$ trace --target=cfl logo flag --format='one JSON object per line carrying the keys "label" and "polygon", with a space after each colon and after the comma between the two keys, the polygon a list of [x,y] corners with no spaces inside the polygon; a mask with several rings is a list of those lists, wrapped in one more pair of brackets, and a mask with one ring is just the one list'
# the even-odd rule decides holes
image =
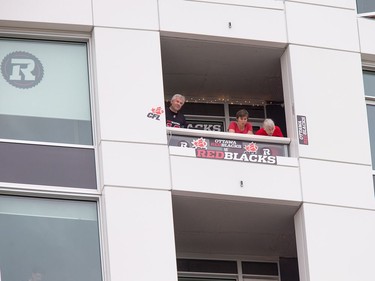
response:
{"label": "cfl logo flag", "polygon": [[31,88],[35,86],[40,83],[43,77],[44,73],[43,66],[38,58],[31,54],[27,52],[18,51],[9,54],[2,59],[1,67],[1,71],[4,78],[9,84],[13,86],[18,88],[25,89]]}

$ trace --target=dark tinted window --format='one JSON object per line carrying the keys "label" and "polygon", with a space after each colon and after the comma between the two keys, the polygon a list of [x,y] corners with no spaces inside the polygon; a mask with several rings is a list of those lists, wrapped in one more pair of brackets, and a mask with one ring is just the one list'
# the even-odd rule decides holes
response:
{"label": "dark tinted window", "polygon": [[278,267],[277,263],[261,262],[242,262],[242,268],[243,274],[265,275],[278,276]]}
{"label": "dark tinted window", "polygon": [[194,272],[227,273],[231,273],[236,274],[237,272],[237,265],[235,261],[231,261],[209,260],[187,259],[178,259],[177,262],[177,267],[179,272]]}
{"label": "dark tinted window", "polygon": [[[181,112],[187,115],[195,115],[214,116],[224,116],[224,106],[223,104],[199,103],[192,103],[186,102],[183,107],[182,106]],[[170,106],[168,102],[166,106]]]}
{"label": "dark tinted window", "polygon": [[259,118],[264,119],[265,117],[264,107],[262,106],[241,105],[229,105],[229,111],[230,117],[235,117],[238,110],[245,109],[249,112],[249,118]]}
{"label": "dark tinted window", "polygon": [[63,147],[25,144],[9,143],[0,143],[0,176],[0,182],[6,182],[32,184],[83,188],[96,189],[96,179],[95,160],[94,149]]}

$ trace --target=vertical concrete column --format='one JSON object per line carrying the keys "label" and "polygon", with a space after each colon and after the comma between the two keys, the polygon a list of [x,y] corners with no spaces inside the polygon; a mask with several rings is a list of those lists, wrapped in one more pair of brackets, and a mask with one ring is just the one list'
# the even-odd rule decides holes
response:
{"label": "vertical concrete column", "polygon": [[110,187],[106,187],[104,191],[104,198],[105,206],[104,210],[106,221],[105,223],[107,235],[107,247],[109,276],[111,281],[132,280],[142,281],[157,280],[164,280],[177,281],[176,257],[175,250],[173,222],[171,193],[169,191],[147,190],[126,188]]}
{"label": "vertical concrete column", "polygon": [[[283,79],[288,127],[288,134],[292,139],[292,154],[299,158],[302,194],[304,202],[309,202],[367,208],[374,208],[372,176],[366,109],[363,90],[362,69],[355,9],[351,7],[333,7],[304,3],[295,3],[287,2],[285,10],[290,44],[282,58]],[[307,138],[308,142],[300,142],[301,135]],[[300,126],[302,118],[307,126]],[[340,31],[345,26],[345,34]],[[349,149],[354,145],[355,149]]]}
{"label": "vertical concrete column", "polygon": [[170,189],[169,160],[164,114],[160,113],[156,118],[153,112],[159,112],[157,108],[164,108],[164,97],[159,32],[150,31],[108,28],[94,28],[94,56],[96,68],[97,111],[98,115],[99,148],[101,160],[100,164],[102,180],[102,188],[106,185]]}
{"label": "vertical concrete column", "polygon": [[369,210],[304,203],[295,216],[296,239],[298,252],[298,257],[300,276],[300,281],[328,281],[332,280],[349,281],[355,280],[370,281],[374,279],[373,265],[373,261],[375,257],[375,241],[373,238],[375,234],[375,210]]}

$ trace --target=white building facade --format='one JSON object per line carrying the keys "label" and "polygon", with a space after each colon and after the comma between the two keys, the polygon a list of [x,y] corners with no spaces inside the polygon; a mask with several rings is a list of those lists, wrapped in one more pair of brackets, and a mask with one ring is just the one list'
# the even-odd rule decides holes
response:
{"label": "white building facade", "polygon": [[[38,280],[75,281],[163,280],[180,281],[248,281],[271,280],[289,281],[374,280],[372,265],[375,255],[375,200],[374,196],[375,132],[375,6],[371,1],[349,0],[152,0],[10,1],[0,0],[0,233],[0,281]],[[284,133],[284,138],[239,135],[225,131],[239,108],[247,108],[255,129],[265,117],[274,119]],[[183,109],[191,127],[185,129],[166,128],[164,112],[173,93],[182,93],[187,99]]]}

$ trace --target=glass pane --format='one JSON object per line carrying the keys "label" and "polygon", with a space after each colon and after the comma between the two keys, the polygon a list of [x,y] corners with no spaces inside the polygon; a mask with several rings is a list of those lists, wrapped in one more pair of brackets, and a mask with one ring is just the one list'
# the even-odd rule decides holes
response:
{"label": "glass pane", "polygon": [[16,143],[0,142],[0,182],[7,182],[67,187],[96,189],[97,187],[94,149],[90,148],[67,147]]}
{"label": "glass pane", "polygon": [[369,127],[370,143],[371,148],[372,164],[374,170],[375,160],[375,106],[373,105],[369,105],[368,103],[367,107],[368,123]]}
{"label": "glass pane", "polygon": [[371,96],[375,97],[375,72],[367,71],[363,71],[364,88],[366,97],[367,96]]}
{"label": "glass pane", "polygon": [[1,280],[29,280],[33,277],[42,277],[41,281],[53,280],[58,281],[101,281],[101,271],[96,203],[90,202],[33,198],[4,196],[0,196],[0,264]]}
{"label": "glass pane", "polygon": [[77,144],[92,145],[92,137],[87,56],[87,48],[86,43],[81,43],[1,39],[0,37],[0,58],[1,66],[0,85],[0,138],[51,142]]}
{"label": "glass pane", "polygon": [[375,12],[375,1],[373,0],[357,0],[357,7],[358,13],[364,13]]}

